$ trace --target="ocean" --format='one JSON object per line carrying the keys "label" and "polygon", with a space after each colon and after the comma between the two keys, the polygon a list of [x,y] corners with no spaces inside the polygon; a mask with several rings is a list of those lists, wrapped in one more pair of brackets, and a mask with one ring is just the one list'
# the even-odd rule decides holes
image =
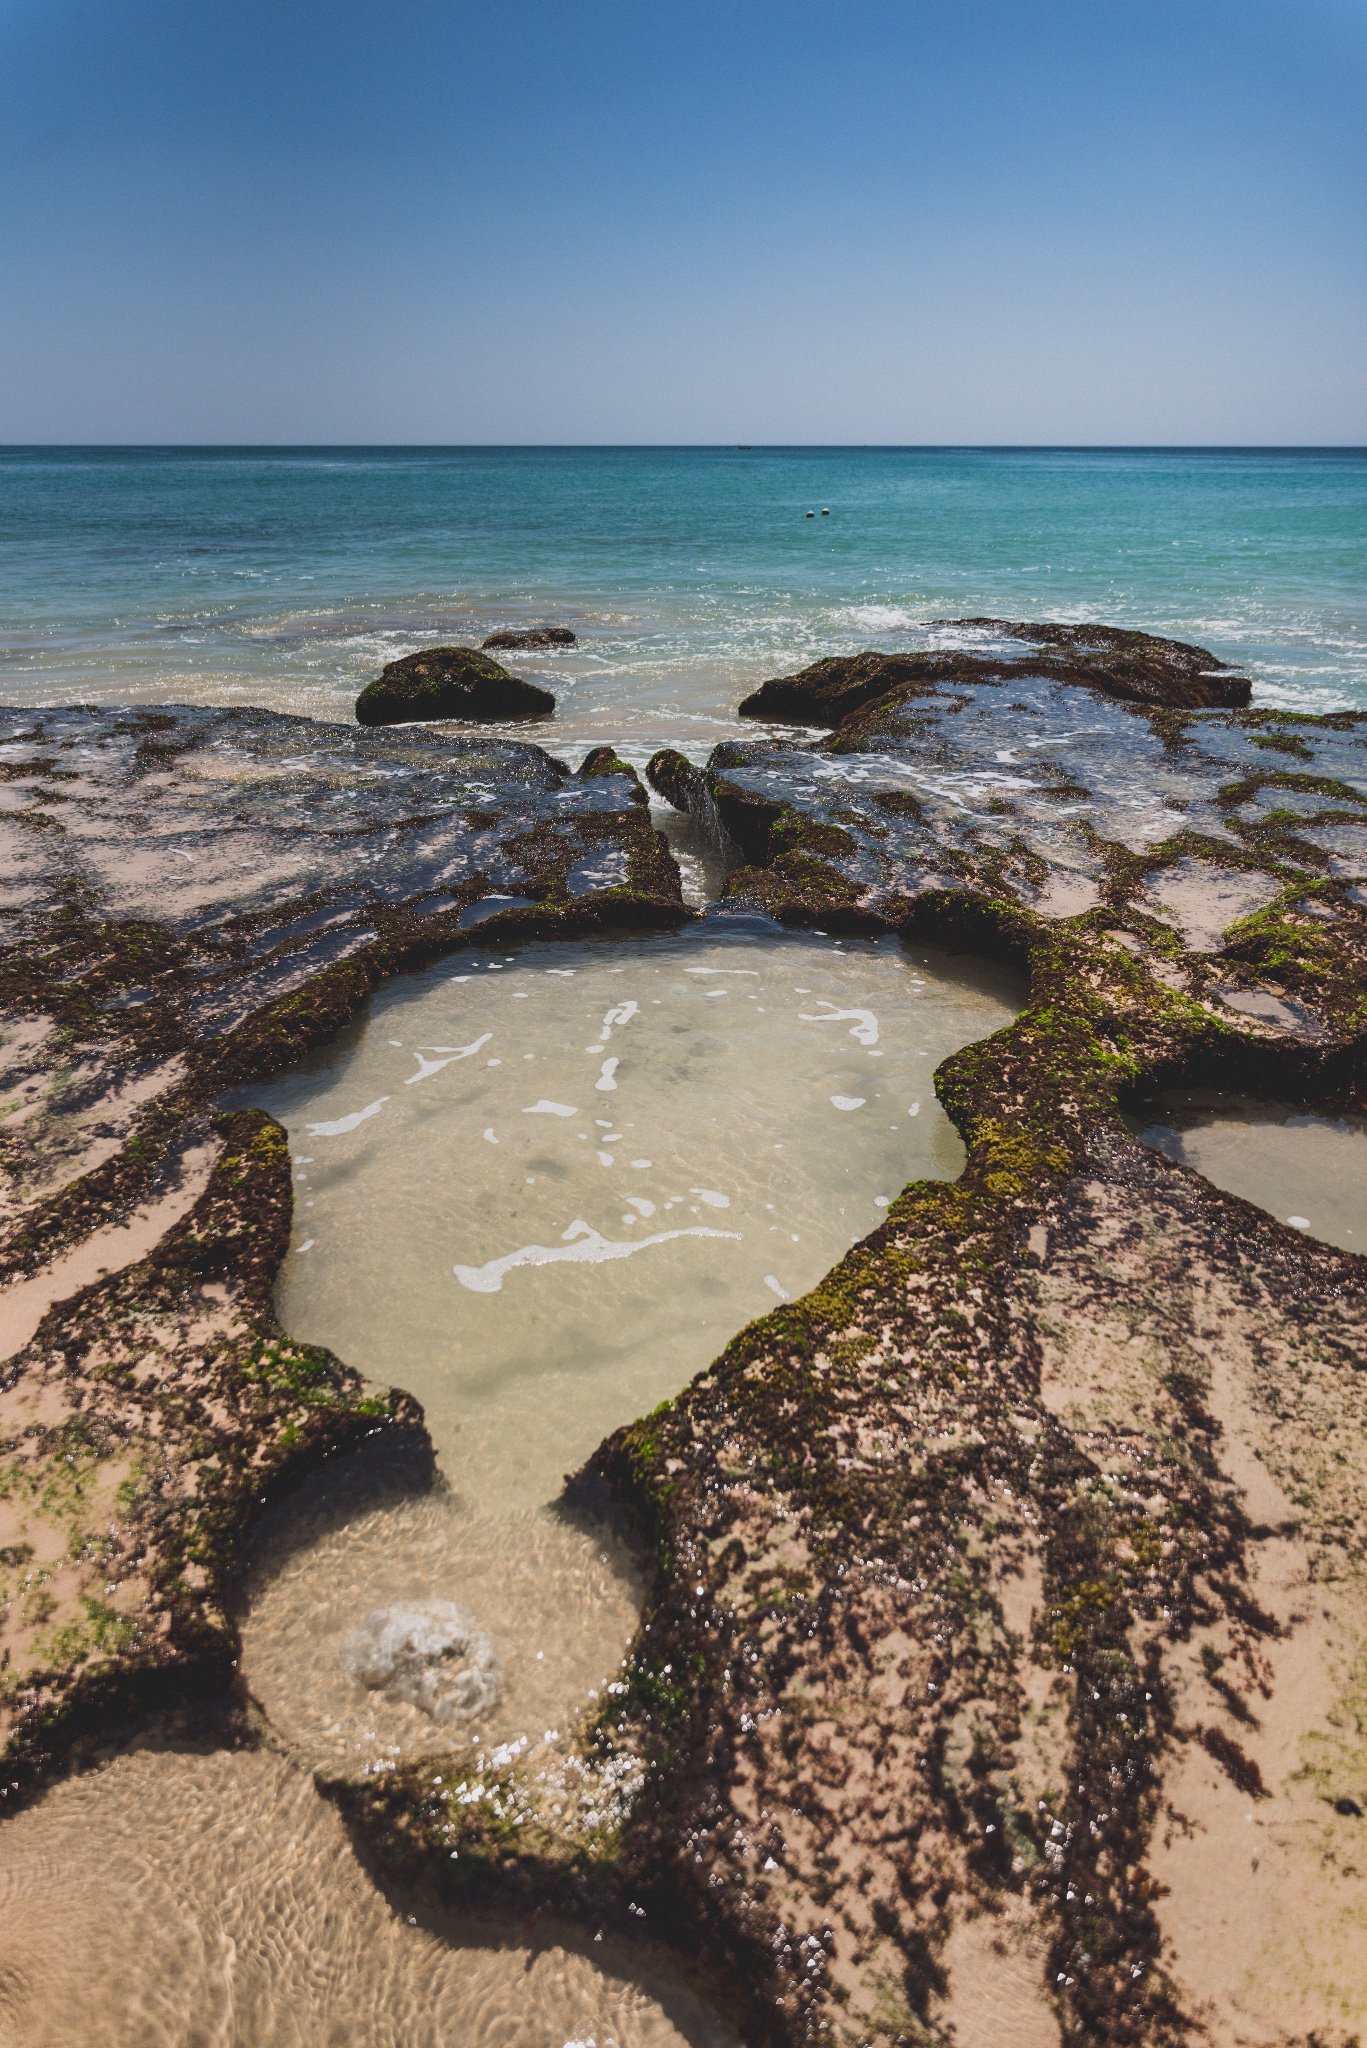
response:
{"label": "ocean", "polygon": [[557,718],[530,736],[570,744],[610,738],[634,759],[667,742],[697,758],[739,728],[733,705],[759,681],[829,653],[945,644],[937,619],[976,615],[1101,621],[1196,640],[1253,675],[1256,703],[1307,711],[1367,708],[1367,450],[934,448],[58,448],[0,449],[0,701],[244,701],[323,718],[348,718],[357,692],[389,660],[434,641],[476,642],[496,627],[549,620],[572,626],[580,644],[510,661],[557,693]]}

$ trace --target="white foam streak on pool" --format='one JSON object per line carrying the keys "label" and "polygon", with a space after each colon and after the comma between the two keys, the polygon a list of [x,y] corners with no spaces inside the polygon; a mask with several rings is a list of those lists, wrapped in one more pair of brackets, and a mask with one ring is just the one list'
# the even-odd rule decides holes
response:
{"label": "white foam streak on pool", "polygon": [[6,1821],[0,1839],[0,2038],[8,2048],[185,2048],[189,2043],[241,2048],[549,2048],[590,2040],[610,2048],[734,2048],[733,2037],[646,1952],[623,1953],[606,1940],[586,1956],[563,1946],[550,1929],[535,1948],[500,1946],[494,1931],[440,1921],[390,1904],[357,1863],[340,1818],[303,1773],[269,1754],[142,1751],[57,1785],[34,1807]]}
{"label": "white foam streak on pool", "polygon": [[525,1265],[540,1266],[564,1262],[601,1264],[605,1261],[628,1257],[644,1249],[684,1237],[728,1238],[740,1243],[740,1234],[696,1226],[664,1232],[633,1240],[608,1240],[582,1220],[575,1220],[562,1235],[566,1242],[558,1247],[527,1245],[476,1268],[457,1264],[452,1269],[460,1283],[473,1292],[488,1293],[501,1291],[504,1275],[516,1267]]}
{"label": "white foam streak on pool", "polygon": [[1279,1220],[1349,1251],[1367,1255],[1367,1119],[1319,1115],[1293,1104],[1263,1102],[1202,1089],[1164,1097],[1164,1113],[1138,1132],[1143,1143],[1200,1173],[1213,1183],[1263,1207]]}
{"label": "white foam streak on pool", "polygon": [[[630,1559],[605,1536],[551,1510],[565,1480],[611,1431],[675,1394],[750,1320],[808,1289],[875,1225],[908,1179],[957,1174],[963,1148],[928,1085],[935,1065],[953,1049],[1005,1025],[1020,1000],[1017,979],[984,964],[878,942],[713,931],[660,938],[533,948],[517,958],[482,953],[389,988],[341,1043],[253,1097],[298,1133],[296,1243],[277,1288],[280,1317],[298,1338],[326,1344],[377,1382],[406,1387],[421,1400],[451,1494],[287,1518],[262,1551],[244,1624],[244,1676],[282,1734],[312,1759],[357,1768],[395,1754],[525,1738],[537,1766],[552,1770],[592,1693],[614,1678],[636,1623],[639,1592]],[[498,1697],[436,1726],[418,1707],[362,1689],[343,1667],[342,1644],[377,1609],[450,1602],[493,1644]],[[478,1044],[485,1056],[411,1076],[413,1050]],[[600,1052],[610,1033],[616,1072],[604,1077]],[[355,1108],[382,1101],[381,1112],[354,1123]]]}

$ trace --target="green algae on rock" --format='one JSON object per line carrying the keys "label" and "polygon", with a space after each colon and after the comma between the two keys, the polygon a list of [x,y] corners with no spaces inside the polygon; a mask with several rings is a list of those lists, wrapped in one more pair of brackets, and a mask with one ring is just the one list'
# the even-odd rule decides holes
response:
{"label": "green algae on rock", "polygon": [[51,1307],[28,1346],[6,1365],[0,1389],[1,1491],[7,1540],[3,1555],[4,1676],[0,1702],[10,1794],[75,1745],[104,1741],[122,1717],[220,1696],[232,1686],[236,1641],[224,1607],[243,1535],[266,1503],[329,1455],[342,1455],[382,1432],[426,1449],[420,1408],[405,1394],[363,1392],[360,1377],[323,1350],[294,1342],[274,1321],[270,1293],[290,1228],[290,1166],[284,1133],[269,1118],[249,1110],[215,1123],[219,1154],[203,1196],[144,1258]]}
{"label": "green algae on rock", "polygon": [[[665,1743],[654,1715],[622,1716],[652,1766],[635,1853],[666,1915],[733,1956],[757,2040],[924,2041],[955,2019],[955,1968],[993,1972],[962,1931],[983,1921],[1001,1954],[1034,1952],[1043,2037],[1149,2044],[1191,2041],[1213,2017],[1218,2038],[1333,2038],[1367,2014],[1367,1987],[1345,1890],[1354,1807],[1314,1790],[1321,1755],[1330,1792],[1367,1773],[1355,1679],[1367,1640],[1367,1268],[1136,1145],[1119,1114],[1130,1093],[1200,1083],[1361,1106],[1367,1072],[1367,719],[1119,705],[1038,670],[968,675],[856,705],[817,747],[725,745],[701,772],[673,755],[650,764],[654,785],[726,831],[751,863],[731,875],[731,899],[797,925],[924,934],[1029,963],[1033,1001],[1014,1026],[944,1062],[936,1086],[971,1151],[954,1189],[913,1186],[820,1288],[745,1331],[679,1401],[613,1439],[597,1461],[669,1562],[635,1662],[683,1678]],[[1220,1925],[1252,1915],[1291,1960],[1272,1982],[1164,1913],[1163,1891],[1216,1898]],[[1250,1888],[1248,1824],[1280,1871],[1275,1930]],[[1187,1849],[1159,1826],[1180,1785]]]}
{"label": "green algae on rock", "polygon": [[[355,717],[363,726],[381,726],[427,720],[459,719],[489,721],[545,716],[556,708],[553,694],[516,676],[477,649],[457,646],[425,649],[391,663],[358,695]],[[537,645],[522,638],[512,642],[495,637],[497,644]]]}

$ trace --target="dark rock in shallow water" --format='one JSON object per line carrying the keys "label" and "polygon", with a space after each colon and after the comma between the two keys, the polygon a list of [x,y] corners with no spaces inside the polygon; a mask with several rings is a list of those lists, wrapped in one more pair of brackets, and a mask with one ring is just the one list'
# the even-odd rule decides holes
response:
{"label": "dark rock in shallow water", "polygon": [[[1202,648],[1146,634],[1093,625],[1031,625],[988,619],[939,622],[981,633],[1006,644],[1004,650],[946,650],[899,654],[872,652],[826,658],[791,676],[771,679],[745,698],[738,707],[742,716],[836,727],[864,706],[900,695],[910,700],[955,683],[1028,681],[1034,677],[1089,688],[1113,697],[1175,708],[1237,707],[1249,702],[1250,683]],[[1039,654],[1025,652],[1027,644],[1038,644]]]}
{"label": "dark rock in shallow water", "polygon": [[939,682],[998,671],[1002,664],[954,653],[887,654],[871,650],[856,655],[826,657],[792,676],[770,679],[741,701],[738,710],[742,716],[808,725],[838,726],[845,717],[866,703],[879,701],[901,690],[911,693],[933,690]]}
{"label": "dark rock in shallow water", "polygon": [[651,785],[672,805],[681,812],[693,808],[690,800],[695,780],[701,773],[681,753],[671,748],[663,748],[653,755],[647,763],[646,774]]}
{"label": "dark rock in shallow water", "polygon": [[484,721],[545,716],[555,710],[553,694],[512,674],[480,652],[469,647],[439,647],[420,651],[388,665],[357,699],[356,716],[360,725],[378,726],[426,720],[467,719]]}
{"label": "dark rock in shallow water", "polygon": [[485,649],[535,649],[576,644],[576,634],[568,628],[550,625],[525,629],[502,629],[487,636],[480,646]]}
{"label": "dark rock in shallow water", "polygon": [[[1251,686],[1248,679],[1202,647],[1141,632],[1090,623],[1022,623],[982,618],[945,622],[1037,645],[1057,679],[1085,682],[1114,696],[1171,708],[1238,708],[1250,702]],[[1071,667],[1079,670],[1075,676],[1062,673]]]}

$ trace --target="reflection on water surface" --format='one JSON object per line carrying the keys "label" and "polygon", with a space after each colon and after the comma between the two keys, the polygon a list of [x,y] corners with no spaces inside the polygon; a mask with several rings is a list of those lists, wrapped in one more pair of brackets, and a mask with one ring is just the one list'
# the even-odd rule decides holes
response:
{"label": "reflection on water surface", "polygon": [[1367,1254],[1367,1121],[1359,1117],[1322,1115],[1293,1104],[1258,1101],[1212,1090],[1188,1090],[1162,1097],[1156,1111],[1138,1132],[1141,1142],[1203,1175],[1216,1185],[1259,1205],[1282,1221],[1347,1250]]}

